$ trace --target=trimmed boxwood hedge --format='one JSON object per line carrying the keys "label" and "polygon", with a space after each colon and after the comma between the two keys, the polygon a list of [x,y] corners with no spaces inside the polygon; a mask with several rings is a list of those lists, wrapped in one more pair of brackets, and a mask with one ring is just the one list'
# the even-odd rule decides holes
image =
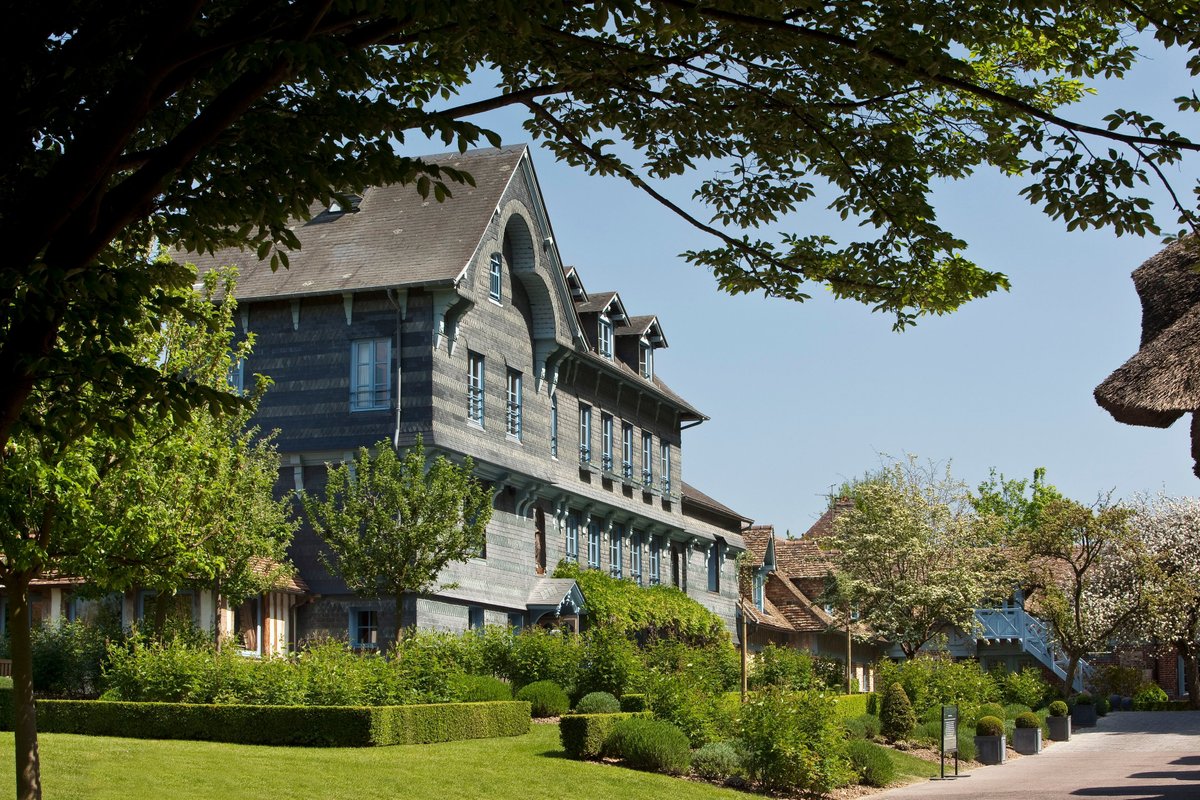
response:
{"label": "trimmed boxwood hedge", "polygon": [[560,737],[563,748],[570,757],[578,759],[594,759],[600,757],[604,743],[613,726],[620,721],[638,716],[648,716],[643,713],[622,712],[607,714],[565,714],[560,719]]}
{"label": "trimmed boxwood hedge", "polygon": [[856,717],[869,713],[868,704],[869,694],[865,693],[857,693],[859,694],[841,695],[835,698],[836,703],[835,707],[837,715],[843,720]]}
{"label": "trimmed boxwood hedge", "polygon": [[[183,739],[266,745],[335,746],[375,746],[428,743],[526,734],[530,727],[530,703],[517,701],[368,707],[212,705],[57,700],[38,700],[38,731],[154,739]],[[0,691],[0,721],[4,730],[11,730],[11,692]]]}

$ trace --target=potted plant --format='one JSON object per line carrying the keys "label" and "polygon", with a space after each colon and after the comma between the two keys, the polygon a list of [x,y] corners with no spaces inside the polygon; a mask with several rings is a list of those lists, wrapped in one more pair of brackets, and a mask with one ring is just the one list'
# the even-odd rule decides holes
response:
{"label": "potted plant", "polygon": [[1079,728],[1086,727],[1094,727],[1097,723],[1097,711],[1092,696],[1085,691],[1075,697],[1071,715],[1073,727]]}
{"label": "potted plant", "polygon": [[1068,708],[1065,702],[1058,699],[1049,705],[1049,716],[1047,720],[1049,728],[1049,737],[1051,741],[1069,741],[1071,736],[1071,719],[1068,715]]}
{"label": "potted plant", "polygon": [[1041,722],[1037,715],[1032,712],[1021,712],[1015,719],[1013,746],[1016,751],[1023,755],[1031,755],[1040,754],[1042,747],[1042,737]]}
{"label": "potted plant", "polygon": [[1004,722],[996,716],[984,716],[977,721],[974,740],[976,751],[976,759],[982,764],[1003,764],[1006,759],[1006,737],[1004,731]]}

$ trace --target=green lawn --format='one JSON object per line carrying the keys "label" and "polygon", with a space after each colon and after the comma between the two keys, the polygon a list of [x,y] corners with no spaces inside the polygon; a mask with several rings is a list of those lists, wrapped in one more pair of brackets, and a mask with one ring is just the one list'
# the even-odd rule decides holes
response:
{"label": "green lawn", "polygon": [[[927,761],[912,755],[888,748],[888,756],[896,767],[896,783],[906,783],[939,775],[940,767],[938,763]],[[946,761],[947,775],[953,775],[954,766],[952,757]],[[963,771],[960,766],[960,773]]]}
{"label": "green lawn", "polygon": [[[48,800],[140,800],[200,800],[205,799],[320,800],[377,798],[415,800],[525,800],[608,797],[685,800],[746,798],[745,794],[698,783],[604,765],[573,761],[560,755],[557,725],[538,725],[526,736],[429,745],[350,749],[262,747],[199,742],[142,740],[50,734],[40,736],[44,791]],[[14,786],[11,732],[0,734],[0,792],[7,793]]]}
{"label": "green lawn", "polygon": [[[531,733],[521,737],[465,741],[433,745],[368,748],[300,748],[245,746],[205,742],[146,740],[54,734],[40,735],[44,791],[48,800],[176,800],[219,798],[223,800],[325,800],[377,798],[415,800],[529,800],[573,798],[620,797],[624,800],[743,800],[750,795],[705,784],[611,766],[570,760],[561,755],[557,725],[535,725]],[[900,783],[937,775],[937,765],[890,749]],[[12,733],[0,733],[0,794],[13,787]]]}

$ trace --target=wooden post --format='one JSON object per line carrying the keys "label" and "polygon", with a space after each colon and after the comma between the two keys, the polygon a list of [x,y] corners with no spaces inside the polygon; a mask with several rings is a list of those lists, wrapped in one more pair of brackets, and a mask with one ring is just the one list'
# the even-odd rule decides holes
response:
{"label": "wooden post", "polygon": [[747,699],[748,683],[748,656],[747,627],[745,610],[743,605],[740,615],[740,631],[741,667],[741,679],[740,683],[741,701],[744,705]]}
{"label": "wooden post", "polygon": [[846,653],[847,657],[846,664],[846,694],[853,694],[852,684],[853,680],[852,655],[852,640],[851,625],[852,627],[851,611],[849,607],[846,610]]}

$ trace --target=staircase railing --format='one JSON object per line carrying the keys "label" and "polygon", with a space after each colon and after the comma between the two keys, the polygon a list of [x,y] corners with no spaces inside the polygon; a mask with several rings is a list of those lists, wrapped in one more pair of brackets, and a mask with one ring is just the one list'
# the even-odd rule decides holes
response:
{"label": "staircase railing", "polygon": [[[1036,658],[1061,680],[1065,681],[1070,658],[1056,646],[1048,626],[1042,621],[1028,614],[1020,607],[1013,607],[976,609],[975,616],[980,628],[978,639],[1012,640],[1019,641],[1023,650]],[[1080,659],[1073,682],[1075,691],[1082,691],[1085,682],[1094,670],[1086,660]]]}

